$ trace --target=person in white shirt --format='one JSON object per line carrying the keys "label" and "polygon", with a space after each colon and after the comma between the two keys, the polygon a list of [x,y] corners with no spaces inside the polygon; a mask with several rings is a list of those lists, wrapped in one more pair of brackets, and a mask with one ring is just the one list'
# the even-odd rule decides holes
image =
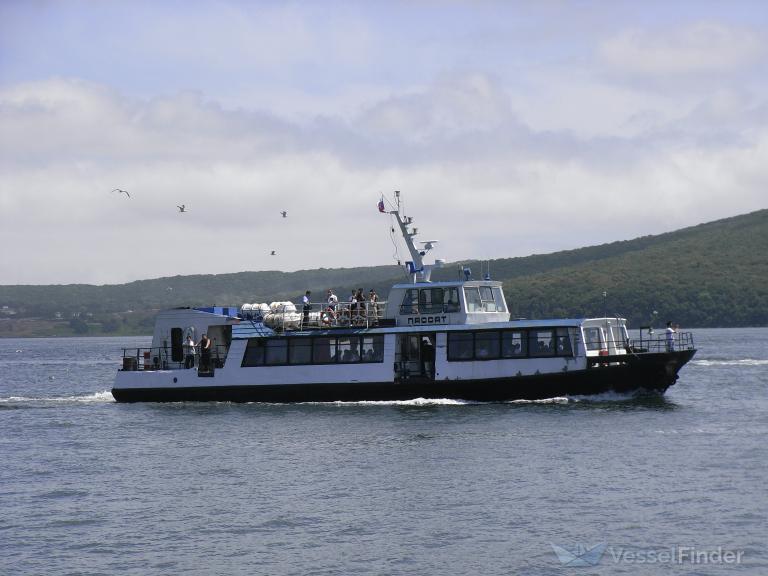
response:
{"label": "person in white shirt", "polygon": [[184,344],[185,358],[185,369],[194,368],[195,348],[196,345],[193,339],[191,334],[188,334],[186,340]]}
{"label": "person in white shirt", "polygon": [[666,326],[666,347],[668,352],[673,352],[675,349],[675,337],[676,331],[673,327],[671,321],[668,321]]}
{"label": "person in white shirt", "polygon": [[338,302],[338,298],[335,294],[332,289],[328,289],[327,304],[329,311],[335,312]]}

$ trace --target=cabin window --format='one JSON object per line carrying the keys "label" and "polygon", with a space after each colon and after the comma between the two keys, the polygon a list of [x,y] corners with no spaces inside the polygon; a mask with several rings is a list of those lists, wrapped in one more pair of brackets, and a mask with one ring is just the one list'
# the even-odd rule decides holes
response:
{"label": "cabin window", "polygon": [[599,350],[605,347],[603,344],[602,330],[598,327],[586,327],[583,329],[586,349],[589,351],[592,350]]}
{"label": "cabin window", "polygon": [[568,328],[556,328],[556,354],[559,356],[572,356],[573,352]]}
{"label": "cabin window", "polygon": [[310,364],[312,361],[312,340],[309,338],[298,338],[289,340],[289,364]]}
{"label": "cabin window", "polygon": [[335,338],[313,338],[312,357],[313,363],[321,364],[328,363],[334,363],[336,360],[336,342]]}
{"label": "cabin window", "polygon": [[501,354],[503,358],[525,357],[527,352],[526,349],[527,340],[525,337],[525,333],[521,331],[502,331]]}
{"label": "cabin window", "polygon": [[183,329],[178,327],[171,329],[171,360],[174,362],[184,362],[183,347]]}
{"label": "cabin window", "polygon": [[483,312],[482,302],[479,289],[475,287],[465,287],[464,290],[467,309],[467,312]]}
{"label": "cabin window", "polygon": [[499,359],[500,339],[500,333],[497,331],[483,331],[475,333],[474,344],[475,358],[479,360],[495,359]]}
{"label": "cabin window", "polygon": [[276,365],[287,364],[288,354],[288,341],[283,338],[271,338],[266,340],[265,355],[265,365]]}
{"label": "cabin window", "polygon": [[264,364],[265,352],[264,339],[249,339],[246,348],[243,360],[241,364],[242,367],[249,367],[260,366]]}
{"label": "cabin window", "polygon": [[448,335],[448,347],[447,354],[448,360],[469,360],[473,359],[474,349],[474,342],[473,333],[469,332],[450,332]]}
{"label": "cabin window", "polygon": [[364,336],[362,339],[362,362],[383,362],[384,350],[384,339],[383,335],[376,335],[372,336]]}
{"label": "cabin window", "polygon": [[530,356],[555,356],[555,350],[553,332],[551,329],[544,330],[540,329],[532,329],[528,332],[529,336],[528,340],[529,344],[528,348]]}
{"label": "cabin window", "polygon": [[354,363],[360,361],[360,339],[356,336],[352,336],[350,337],[340,337],[337,341],[337,360],[341,363]]}
{"label": "cabin window", "polygon": [[418,306],[419,302],[419,289],[406,289],[400,311],[400,314],[405,315],[419,314]]}

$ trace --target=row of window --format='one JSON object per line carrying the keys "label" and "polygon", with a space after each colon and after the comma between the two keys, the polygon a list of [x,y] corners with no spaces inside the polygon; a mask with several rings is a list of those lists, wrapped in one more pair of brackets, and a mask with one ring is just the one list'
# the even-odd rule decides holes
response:
{"label": "row of window", "polygon": [[504,358],[544,357],[565,356],[573,356],[573,350],[568,328],[517,330],[493,330],[473,332],[452,332],[448,333],[447,357],[449,361],[490,360]]}
{"label": "row of window", "polygon": [[383,362],[384,335],[357,336],[284,338],[257,338],[249,339],[241,366],[245,367],[290,365],[352,363],[366,363]]}
{"label": "row of window", "polygon": [[[405,315],[416,314],[429,314],[458,312],[461,310],[458,287],[434,287],[419,289],[415,288],[406,290],[400,309],[400,313]],[[502,291],[500,287],[481,286],[479,287],[464,287],[464,295],[467,306],[467,312],[506,312]]]}

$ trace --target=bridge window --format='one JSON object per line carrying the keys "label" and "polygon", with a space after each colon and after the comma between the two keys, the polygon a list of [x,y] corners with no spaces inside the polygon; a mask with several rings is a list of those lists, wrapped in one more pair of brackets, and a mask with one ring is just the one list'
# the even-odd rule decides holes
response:
{"label": "bridge window", "polygon": [[505,307],[502,292],[500,287],[484,286],[478,287],[464,287],[465,298],[467,305],[467,312],[505,312]]}
{"label": "bridge window", "polygon": [[419,289],[406,289],[402,304],[400,308],[400,314],[405,315],[419,314]]}
{"label": "bridge window", "polygon": [[583,328],[586,350],[599,350],[605,347],[603,343],[604,341],[601,328],[599,327],[587,327]]}
{"label": "bridge window", "polygon": [[483,307],[483,311],[488,312],[497,312],[497,306],[495,302],[493,294],[492,287],[486,286],[480,286],[480,295]]}
{"label": "bridge window", "polygon": [[444,295],[443,300],[445,308],[445,312],[450,313],[455,312],[459,312],[460,308],[459,295],[458,288],[454,287],[444,289]]}
{"label": "bridge window", "polygon": [[432,288],[428,289],[423,289],[419,291],[419,312],[422,314],[427,314],[442,313],[444,304],[445,290],[442,288]]}
{"label": "bridge window", "polygon": [[497,311],[502,312],[506,312],[505,301],[503,296],[503,292],[501,288],[497,286],[492,288],[494,300],[496,307]]}
{"label": "bridge window", "polygon": [[457,287],[433,287],[435,288],[415,289],[406,289],[400,308],[400,314],[405,315],[451,313],[460,311],[460,307],[459,292]]}
{"label": "bridge window", "polygon": [[466,300],[467,312],[482,312],[483,310],[482,302],[479,289],[476,287],[464,287],[465,299]]}

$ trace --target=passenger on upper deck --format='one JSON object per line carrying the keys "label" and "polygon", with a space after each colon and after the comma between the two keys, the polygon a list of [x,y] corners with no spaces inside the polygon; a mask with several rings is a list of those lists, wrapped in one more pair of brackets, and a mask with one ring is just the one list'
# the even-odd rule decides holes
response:
{"label": "passenger on upper deck", "polygon": [[330,311],[335,312],[338,302],[338,297],[334,293],[332,289],[328,289],[327,294],[327,306]]}
{"label": "passenger on upper deck", "polygon": [[308,289],[302,299],[303,309],[303,324],[307,325],[309,317],[309,313],[311,309],[311,299],[310,301],[311,291]]}
{"label": "passenger on upper deck", "polygon": [[372,287],[369,292],[369,299],[368,297],[369,305],[369,310],[368,312],[373,324],[378,324],[378,296]]}

